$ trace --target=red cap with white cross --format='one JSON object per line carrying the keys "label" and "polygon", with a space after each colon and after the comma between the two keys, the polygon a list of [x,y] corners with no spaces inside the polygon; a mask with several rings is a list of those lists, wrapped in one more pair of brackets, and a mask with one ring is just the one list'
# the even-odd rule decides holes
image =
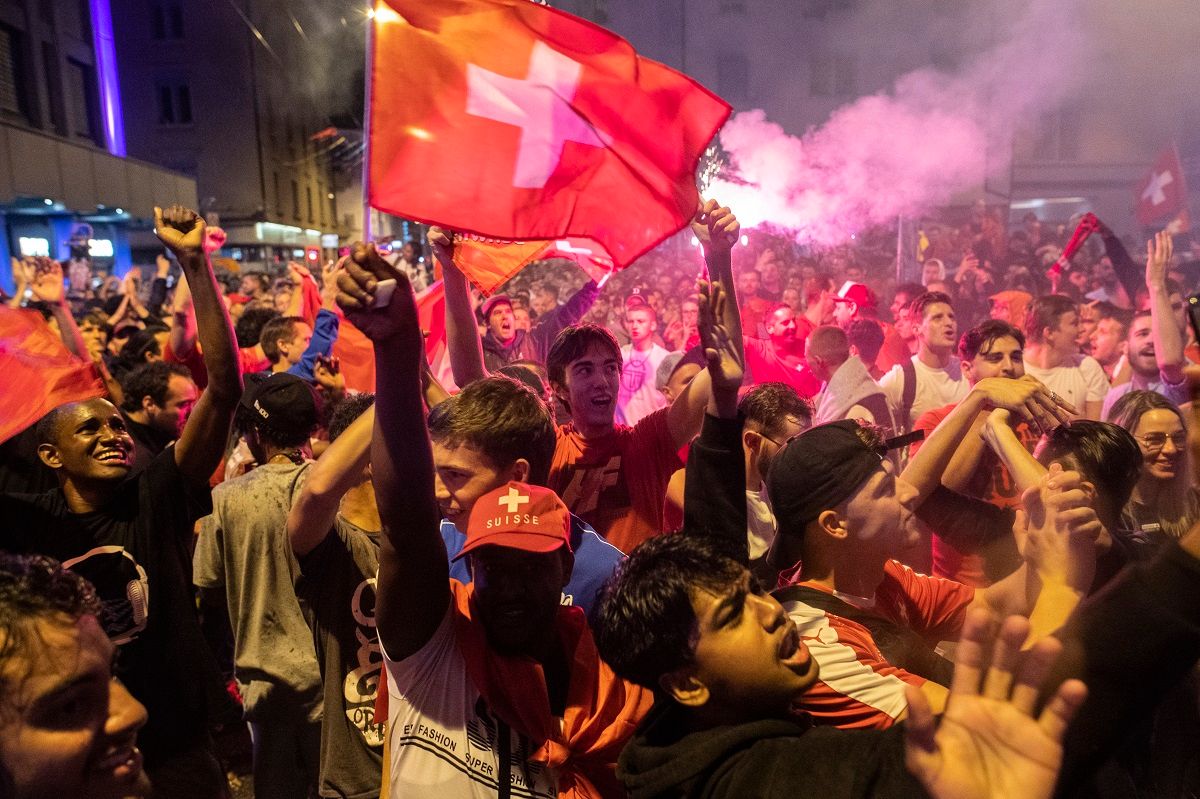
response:
{"label": "red cap with white cross", "polygon": [[492,545],[538,553],[552,552],[564,546],[569,549],[569,511],[560,498],[550,489],[513,481],[482,496],[475,502],[468,520],[466,541],[455,561],[478,547]]}

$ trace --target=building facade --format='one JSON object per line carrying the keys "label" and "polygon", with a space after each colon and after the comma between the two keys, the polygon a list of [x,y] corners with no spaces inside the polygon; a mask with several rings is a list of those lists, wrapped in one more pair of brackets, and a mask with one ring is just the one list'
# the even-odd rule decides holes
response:
{"label": "building facade", "polygon": [[317,62],[330,47],[326,41],[312,41],[323,18],[301,19],[302,6],[279,0],[237,0],[233,2],[201,2],[197,0],[104,0],[111,3],[129,154],[195,177],[203,215],[224,228],[229,238],[224,253],[252,269],[279,269],[288,259],[319,261],[334,254],[339,243],[337,201],[330,163],[329,108],[331,86],[322,86]]}
{"label": "building facade", "polygon": [[104,0],[1,0],[0,5],[0,230],[0,288],[13,289],[9,256],[44,255],[66,260],[71,239],[86,239],[95,267],[102,271],[123,274],[133,263],[139,246],[151,247],[153,207],[176,202],[196,203],[196,181],[174,171],[126,157],[121,126],[119,98],[112,93],[111,31]]}

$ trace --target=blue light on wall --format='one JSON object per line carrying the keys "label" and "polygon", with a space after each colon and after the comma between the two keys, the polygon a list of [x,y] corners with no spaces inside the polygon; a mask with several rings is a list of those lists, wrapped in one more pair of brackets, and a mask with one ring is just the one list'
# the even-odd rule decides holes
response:
{"label": "blue light on wall", "polygon": [[91,14],[100,99],[103,115],[106,147],[113,156],[126,157],[126,150],[115,47],[113,35],[110,0],[89,0]]}

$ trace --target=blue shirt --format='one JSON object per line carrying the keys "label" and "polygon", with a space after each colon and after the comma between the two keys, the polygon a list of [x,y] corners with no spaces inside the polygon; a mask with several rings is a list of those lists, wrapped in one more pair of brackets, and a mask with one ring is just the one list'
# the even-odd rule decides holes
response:
{"label": "blue shirt", "polygon": [[[599,593],[604,583],[612,574],[616,567],[624,558],[624,554],[597,534],[592,527],[578,517],[571,514],[570,542],[574,556],[574,566],[569,580],[563,591],[562,604],[578,606],[590,617],[597,603]],[[452,561],[465,545],[466,537],[450,520],[442,519],[440,530],[450,559],[450,577],[466,585],[472,581],[467,559]]]}

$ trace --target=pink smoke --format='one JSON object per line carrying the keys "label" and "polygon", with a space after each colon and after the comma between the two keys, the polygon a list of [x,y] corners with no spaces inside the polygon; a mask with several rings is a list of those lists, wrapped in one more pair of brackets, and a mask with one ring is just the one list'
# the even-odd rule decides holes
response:
{"label": "pink smoke", "polygon": [[1081,82],[1084,47],[1077,16],[1083,0],[1031,0],[1024,6],[1013,4],[1008,29],[953,75],[925,67],[900,76],[888,92],[862,97],[834,112],[826,123],[801,137],[791,136],[758,109],[735,115],[721,131],[720,141],[732,159],[734,179],[715,178],[706,193],[734,209],[747,227],[768,223],[794,231],[798,240],[825,246],[846,241],[852,234],[872,226],[895,223],[899,215],[915,216],[944,204],[962,192],[982,187],[986,179],[1009,169],[1014,131],[1021,125],[1055,110]]}

